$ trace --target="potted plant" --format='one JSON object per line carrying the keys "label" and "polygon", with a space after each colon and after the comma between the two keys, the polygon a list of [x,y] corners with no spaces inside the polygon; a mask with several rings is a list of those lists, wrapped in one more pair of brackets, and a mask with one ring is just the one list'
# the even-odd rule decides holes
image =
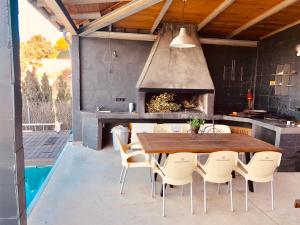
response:
{"label": "potted plant", "polygon": [[188,123],[190,124],[191,128],[191,133],[194,134],[198,134],[198,132],[201,126],[205,124],[205,120],[198,118],[191,118]]}

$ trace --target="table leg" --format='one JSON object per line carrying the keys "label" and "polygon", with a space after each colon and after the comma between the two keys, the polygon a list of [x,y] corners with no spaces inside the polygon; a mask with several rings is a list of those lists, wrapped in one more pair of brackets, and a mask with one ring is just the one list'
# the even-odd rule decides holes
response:
{"label": "table leg", "polygon": [[[250,152],[245,152],[245,159],[247,165],[250,161],[251,157]],[[254,192],[253,182],[252,181],[248,181],[248,187],[250,192]]]}
{"label": "table leg", "polygon": [[232,178],[236,178],[235,171],[232,171]]}

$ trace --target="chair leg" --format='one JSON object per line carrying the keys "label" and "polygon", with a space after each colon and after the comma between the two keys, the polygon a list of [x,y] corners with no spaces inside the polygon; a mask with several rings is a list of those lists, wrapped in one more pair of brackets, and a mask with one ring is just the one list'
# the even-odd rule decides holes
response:
{"label": "chair leg", "polygon": [[232,185],[232,181],[229,182],[230,188],[230,195],[231,209],[232,213],[234,211],[233,206],[233,198]]}
{"label": "chair leg", "polygon": [[165,217],[165,183],[163,183],[163,217]]}
{"label": "chair leg", "polygon": [[120,185],[122,180],[122,179],[125,167],[123,165],[122,167],[121,174],[119,180]]}
{"label": "chair leg", "polygon": [[219,194],[220,192],[220,184],[218,183],[217,193]]}
{"label": "chair leg", "polygon": [[271,200],[272,206],[272,210],[274,210],[274,192],[273,181],[271,181]]}
{"label": "chair leg", "polygon": [[155,173],[153,173],[152,176],[152,191],[151,195],[153,199],[156,194],[156,185],[154,177],[155,177]]}
{"label": "chair leg", "polygon": [[184,185],[182,185],[181,194],[182,197],[184,194]]}
{"label": "chair leg", "polygon": [[149,170],[150,174],[150,181],[152,184],[152,168],[150,166]]}
{"label": "chair leg", "polygon": [[191,214],[193,214],[193,186],[191,181],[190,185],[190,189],[191,199]]}
{"label": "chair leg", "polygon": [[204,211],[206,214],[207,210],[207,203],[206,200],[207,202],[206,197],[206,181],[204,181]]}
{"label": "chair leg", "polygon": [[127,168],[125,168],[124,175],[122,181],[120,192],[120,194],[122,194],[123,188],[124,185],[127,172]]}
{"label": "chair leg", "polygon": [[246,200],[245,203],[246,201],[245,208],[247,212],[248,210],[248,182],[249,181],[245,180],[245,196],[246,194],[245,198],[246,196]]}

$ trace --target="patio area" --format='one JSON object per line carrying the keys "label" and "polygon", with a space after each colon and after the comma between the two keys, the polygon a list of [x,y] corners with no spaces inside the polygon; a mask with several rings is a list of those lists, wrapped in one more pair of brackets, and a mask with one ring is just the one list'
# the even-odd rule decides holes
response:
{"label": "patio area", "polygon": [[299,224],[300,215],[299,210],[293,207],[295,198],[300,196],[300,173],[275,173],[275,210],[271,212],[270,186],[266,184],[257,184],[255,193],[249,193],[249,211],[245,213],[245,203],[244,180],[240,175],[233,180],[234,213],[230,211],[230,202],[226,186],[222,184],[220,194],[217,193],[217,185],[209,183],[207,187],[208,195],[208,213],[203,213],[203,187],[202,178],[198,175],[194,174],[194,215],[190,215],[190,201],[189,188],[185,188],[184,196],[181,196],[181,187],[168,188],[166,194],[166,218],[162,217],[162,199],[158,194],[161,182],[157,181],[157,194],[155,198],[151,198],[151,185],[148,169],[129,169],[122,195],[118,194],[120,186],[118,181],[121,170],[120,154],[114,151],[111,146],[107,147],[102,151],[96,151],[83,147],[78,143],[67,143],[61,157],[57,162],[54,173],[36,205],[28,218],[28,225],[57,225],[108,224],[141,224],[145,225],[150,224],[231,224],[262,224],[266,225],[277,224],[288,225]]}
{"label": "patio area", "polygon": [[26,166],[27,165],[50,165],[54,164],[56,160],[59,156],[62,151],[68,140],[70,135],[70,131],[62,131],[58,133],[53,131],[38,131],[34,132],[23,132],[24,156]]}

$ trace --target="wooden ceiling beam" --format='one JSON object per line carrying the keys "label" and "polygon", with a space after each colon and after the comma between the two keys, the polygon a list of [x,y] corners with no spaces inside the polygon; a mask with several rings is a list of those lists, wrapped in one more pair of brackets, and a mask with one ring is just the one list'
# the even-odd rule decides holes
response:
{"label": "wooden ceiling beam", "polygon": [[[101,16],[100,12],[97,12],[93,13],[80,13],[72,14],[70,15],[73,20],[86,20],[95,19],[99,19]],[[54,14],[49,17],[52,19],[57,20],[58,18]]]}
{"label": "wooden ceiling beam", "polygon": [[248,47],[257,47],[257,41],[241,40],[224,39],[212,38],[204,38],[200,37],[199,39],[201,44],[219,45],[235,46]]}
{"label": "wooden ceiling beam", "polygon": [[104,38],[109,39],[107,38],[114,39],[129,40],[148,41],[155,41],[157,37],[157,35],[147,34],[130,33],[116,32],[109,32],[101,31],[97,31],[85,36],[87,37],[100,38]]}
{"label": "wooden ceiling beam", "polygon": [[249,28],[255,24],[265,19],[270,16],[275,14],[287,7],[300,0],[285,0],[280,3],[274,6],[260,15],[256,17],[240,27],[233,31],[232,33],[227,36],[227,38],[231,38],[235,36],[245,30]]}
{"label": "wooden ceiling beam", "polygon": [[48,1],[44,1],[47,7],[48,8],[49,8],[56,17],[58,22],[62,23],[66,31],[70,32],[72,35],[76,35],[77,33],[77,28],[73,21],[68,12],[65,8],[63,4],[60,0],[46,0]]}
{"label": "wooden ceiling beam", "polygon": [[159,24],[162,19],[169,8],[173,1],[174,0],[166,0],[166,1],[161,10],[158,16],[152,26],[150,33],[153,33]]}
{"label": "wooden ceiling beam", "polygon": [[232,4],[233,4],[235,0],[224,0],[221,4],[212,11],[202,22],[198,24],[198,31],[199,31],[214,19],[225,10]]}
{"label": "wooden ceiling beam", "polygon": [[94,4],[109,3],[116,2],[127,1],[127,2],[131,0],[62,0],[62,1],[64,4],[73,5],[90,4]]}
{"label": "wooden ceiling beam", "polygon": [[163,0],[133,0],[125,5],[120,7],[96,20],[87,25],[81,29],[80,37],[81,36],[85,36],[97,30],[112,24],[129,16],[134,14],[162,1]]}
{"label": "wooden ceiling beam", "polygon": [[300,20],[298,20],[296,21],[291,23],[284,26],[269,33],[259,38],[261,40],[262,40],[275,34],[285,30],[296,25],[300,24]]}

